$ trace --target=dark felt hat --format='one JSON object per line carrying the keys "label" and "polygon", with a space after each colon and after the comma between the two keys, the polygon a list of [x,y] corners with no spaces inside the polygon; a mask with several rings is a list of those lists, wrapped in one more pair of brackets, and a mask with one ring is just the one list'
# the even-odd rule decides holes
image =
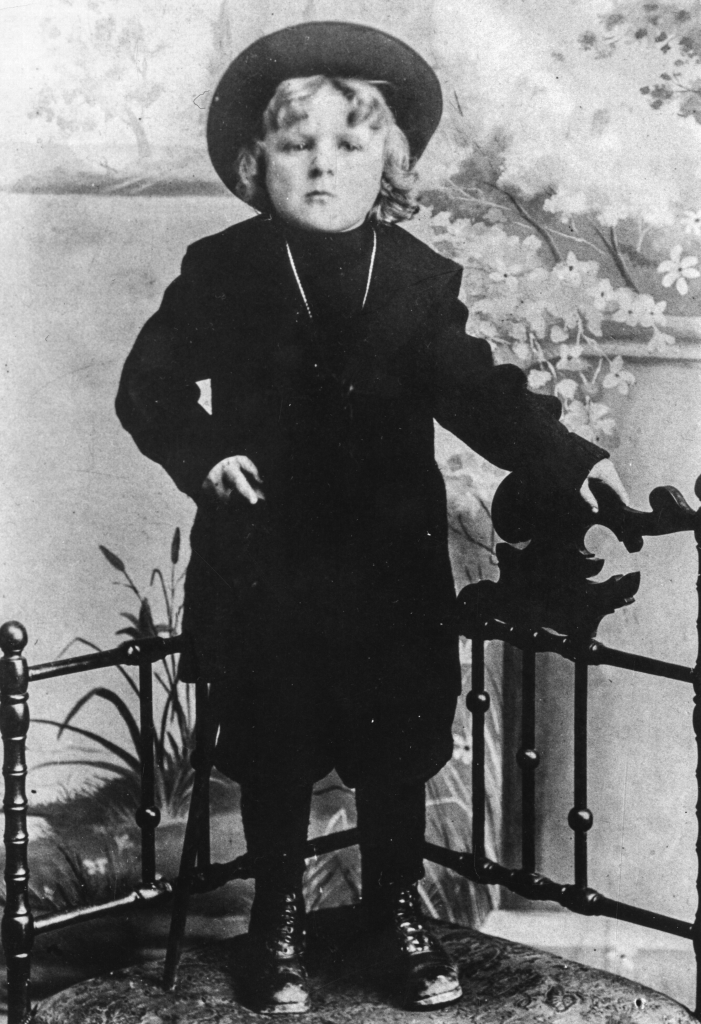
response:
{"label": "dark felt hat", "polygon": [[261,115],[279,84],[285,79],[318,75],[363,79],[375,82],[382,91],[398,125],[406,134],[414,162],[421,155],[439,123],[442,111],[442,93],[435,72],[418,53],[401,40],[372,27],[347,22],[310,22],[289,27],[260,38],[235,58],[219,82],[210,106],[207,134],[210,157],[216,171],[229,189],[234,190],[236,157],[241,147],[255,137],[260,128]]}

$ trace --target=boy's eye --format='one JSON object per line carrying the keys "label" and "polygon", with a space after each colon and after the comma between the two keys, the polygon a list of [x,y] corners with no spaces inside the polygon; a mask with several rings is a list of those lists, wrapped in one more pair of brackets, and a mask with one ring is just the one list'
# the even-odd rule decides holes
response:
{"label": "boy's eye", "polygon": [[310,143],[307,141],[288,141],[283,144],[282,148],[283,152],[301,152],[310,148]]}
{"label": "boy's eye", "polygon": [[359,144],[347,139],[345,139],[340,142],[340,148],[344,149],[348,151],[357,151],[362,148]]}

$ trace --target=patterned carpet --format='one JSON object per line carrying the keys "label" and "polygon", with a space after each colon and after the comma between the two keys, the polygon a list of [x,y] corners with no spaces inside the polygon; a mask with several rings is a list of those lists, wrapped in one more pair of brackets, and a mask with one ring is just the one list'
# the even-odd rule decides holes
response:
{"label": "patterned carpet", "polygon": [[[465,996],[453,1007],[421,1014],[421,1024],[460,1022],[475,1024],[678,1024],[689,1024],[697,1019],[676,1001],[622,978],[460,926],[436,922],[435,929],[459,965]],[[264,1020],[236,1002],[237,979],[243,969],[246,938],[242,936],[185,954],[175,992],[165,993],[159,984],[160,965],[154,964],[130,968],[82,983],[53,996],[39,1007],[36,1024],[232,1024]],[[313,1012],[299,1019],[312,1024],[395,1024],[417,1018],[393,1003],[390,950],[386,938],[364,934],[353,907],[319,912],[310,917],[307,963],[311,974]]]}

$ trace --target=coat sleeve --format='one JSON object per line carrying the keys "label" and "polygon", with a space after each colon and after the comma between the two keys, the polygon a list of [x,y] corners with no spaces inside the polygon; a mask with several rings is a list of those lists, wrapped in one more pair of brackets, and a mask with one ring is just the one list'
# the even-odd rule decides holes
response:
{"label": "coat sleeve", "polygon": [[455,272],[441,277],[433,310],[435,331],[432,335],[431,373],[433,413],[436,420],[490,462],[509,471],[522,469],[536,477],[547,488],[579,489],[593,465],[608,455],[605,450],[568,431],[559,421],[562,405],[556,397],[535,394],[529,391],[524,373],[516,366],[509,364],[495,366],[488,342],[465,334],[468,311],[458,298],[462,270],[456,268]]}
{"label": "coat sleeve", "polygon": [[163,466],[180,489],[195,499],[201,497],[201,485],[211,468],[233,451],[218,448],[212,429],[212,418],[199,403],[200,392],[196,382],[210,378],[213,353],[212,301],[196,250],[197,242],[185,255],[180,274],[165,291],[160,308],[144,325],[124,366],[116,401],[116,412],[123,426],[132,436],[141,452]]}

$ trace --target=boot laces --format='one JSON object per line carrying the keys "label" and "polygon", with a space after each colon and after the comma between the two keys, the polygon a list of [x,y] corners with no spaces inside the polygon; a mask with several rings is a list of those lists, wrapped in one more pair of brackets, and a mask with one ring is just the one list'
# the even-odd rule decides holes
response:
{"label": "boot laces", "polygon": [[401,939],[404,950],[410,954],[436,952],[436,944],[423,923],[418,892],[414,888],[400,892],[396,899],[394,919],[397,931]]}
{"label": "boot laces", "polygon": [[300,946],[303,936],[303,931],[299,917],[299,910],[297,898],[293,895],[285,895],[275,909],[272,925],[266,937],[265,945],[275,956],[284,957],[292,957],[300,952]]}

